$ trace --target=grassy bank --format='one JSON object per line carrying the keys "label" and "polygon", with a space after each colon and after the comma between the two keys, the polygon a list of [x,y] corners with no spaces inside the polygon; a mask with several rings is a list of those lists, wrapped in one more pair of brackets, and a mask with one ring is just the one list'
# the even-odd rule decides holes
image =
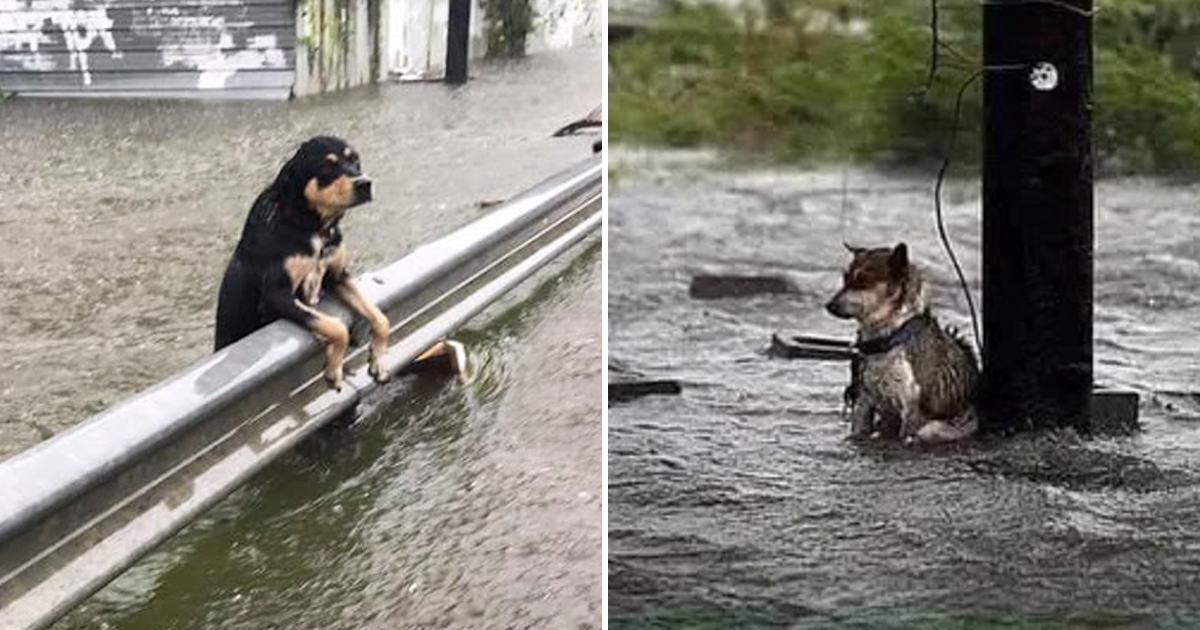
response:
{"label": "grassy bank", "polygon": [[[866,0],[767,1],[764,13],[734,13],[712,6],[672,6],[655,27],[610,47],[610,122],[616,140],[672,146],[714,145],[777,159],[811,162],[849,159],[907,164],[933,162],[941,153],[952,118],[955,92],[980,63],[982,12],[976,2],[945,0],[941,3],[941,38],[954,49],[942,51],[943,65],[928,92],[924,92],[929,56],[929,4],[920,0],[885,3]],[[1095,23],[1095,149],[1103,171],[1200,174],[1200,7],[1194,0],[1100,0]],[[958,159],[972,163],[979,160],[980,90],[976,84],[966,94]]]}

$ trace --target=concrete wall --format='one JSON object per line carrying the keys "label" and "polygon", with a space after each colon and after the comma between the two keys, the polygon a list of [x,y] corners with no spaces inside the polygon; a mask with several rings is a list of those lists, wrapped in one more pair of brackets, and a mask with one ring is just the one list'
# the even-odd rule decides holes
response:
{"label": "concrete wall", "polygon": [[534,30],[527,42],[527,52],[532,54],[540,51],[566,48],[593,42],[599,42],[603,35],[603,3],[599,0],[533,0],[534,16]]}
{"label": "concrete wall", "polygon": [[[444,76],[448,0],[389,0],[391,5],[387,58],[389,71],[402,80],[436,80]],[[543,51],[599,42],[603,34],[603,0],[533,0],[534,24],[527,41],[527,52],[533,54]],[[487,0],[473,0],[470,33],[470,58],[481,58],[487,54],[485,13]]]}
{"label": "concrete wall", "polygon": [[296,97],[337,90],[372,83],[386,75],[383,53],[387,50],[388,27],[388,15],[398,3],[385,0],[299,0],[295,5],[296,67],[294,91]]}

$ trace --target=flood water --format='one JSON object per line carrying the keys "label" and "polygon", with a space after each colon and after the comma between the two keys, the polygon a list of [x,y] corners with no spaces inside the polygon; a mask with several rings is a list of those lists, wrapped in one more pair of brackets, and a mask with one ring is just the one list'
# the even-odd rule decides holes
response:
{"label": "flood water", "polygon": [[6,246],[0,249],[0,351],[6,359],[0,391],[0,460],[153,384],[211,352],[216,289],[252,201],[301,142],[316,133],[343,135],[361,152],[365,171],[374,178],[376,201],[352,211],[343,223],[353,271],[377,268],[486,212],[475,204],[513,195],[588,155],[594,135],[550,139],[555,129],[586,114],[601,101],[600,49],[594,46],[536,55],[516,63],[474,63],[471,82],[456,90],[440,84],[387,84],[285,103],[229,103],[12,100],[0,105],[0,229]]}
{"label": "flood water", "polygon": [[583,251],[576,248],[523,291],[524,302],[483,313],[469,329],[454,336],[467,344],[475,367],[470,382],[438,377],[409,377],[376,390],[353,426],[327,428],[274,464],[55,626],[59,630],[163,630],[204,629],[389,630],[396,628],[600,628],[601,608],[601,275],[599,246],[594,242]]}
{"label": "flood water", "polygon": [[[354,270],[375,269],[487,212],[478,203],[506,198],[591,155],[592,136],[549,138],[555,129],[586,114],[601,101],[600,50],[596,47],[535,55],[518,63],[475,63],[471,83],[456,90],[437,84],[385,85],[291,103],[75,102],[12,101],[0,104],[0,226],[7,246],[0,252],[0,350],[6,358],[0,410],[0,459],[170,376],[211,351],[217,285],[252,201],[304,138],[321,132],[341,135],[354,143],[375,183],[376,202],[353,210],[343,224]],[[378,389],[353,426],[327,429],[272,466],[60,622],[55,628],[103,629],[286,628],[322,630],[405,627],[599,627],[601,552],[601,279],[599,247],[594,237],[456,335],[466,341],[478,371],[472,381],[411,377]]]}
{"label": "flood water", "polygon": [[[1068,433],[1049,433],[922,451],[887,444],[851,444],[839,409],[848,369],[844,363],[772,360],[762,355],[772,333],[787,330],[849,339],[853,326],[829,316],[821,306],[839,286],[844,240],[859,245],[889,245],[903,239],[933,282],[934,309],[943,320],[969,331],[966,307],[934,231],[930,177],[834,167],[809,171],[731,166],[710,153],[615,151],[610,199],[610,358],[622,371],[682,380],[682,396],[646,398],[610,407],[609,476],[610,612],[613,628],[697,627],[1194,627],[1200,623],[1200,390],[1200,214],[1195,212],[1200,186],[1145,179],[1109,180],[1097,185],[1096,377],[1099,382],[1139,392],[1143,431],[1134,437],[1082,440]],[[801,288],[798,295],[702,301],[688,299],[688,281],[697,272],[788,275]],[[947,225],[977,297],[979,290],[979,185],[964,178],[947,187]]]}

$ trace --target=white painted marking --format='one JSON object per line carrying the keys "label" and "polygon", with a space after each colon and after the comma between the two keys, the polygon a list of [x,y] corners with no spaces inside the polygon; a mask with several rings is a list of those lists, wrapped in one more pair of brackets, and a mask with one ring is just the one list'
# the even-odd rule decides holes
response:
{"label": "white painted marking", "polygon": [[[218,90],[226,87],[230,78],[241,70],[286,67],[287,61],[284,51],[279,48],[276,34],[260,34],[251,37],[244,50],[231,51],[236,45],[232,31],[224,16],[179,16],[177,8],[148,9],[146,15],[134,23],[134,30],[149,29],[162,34],[161,54],[164,65],[193,68],[200,71],[197,87],[204,90]],[[238,26],[253,25],[239,22]]]}
{"label": "white painted marking", "polygon": [[91,85],[92,77],[89,64],[88,51],[98,38],[115,59],[121,57],[111,33],[113,20],[109,17],[107,3],[94,3],[90,8],[73,8],[73,0],[39,0],[31,4],[21,0],[0,0],[0,51],[27,51],[35,54],[22,65],[28,70],[45,70],[54,68],[54,60],[39,49],[42,44],[53,44],[52,36],[42,32],[47,21],[61,33],[69,56],[70,69],[81,72],[84,85]]}

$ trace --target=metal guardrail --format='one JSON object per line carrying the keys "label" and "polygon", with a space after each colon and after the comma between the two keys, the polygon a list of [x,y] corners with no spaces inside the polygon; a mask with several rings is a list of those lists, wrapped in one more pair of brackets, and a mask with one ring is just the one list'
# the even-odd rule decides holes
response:
{"label": "metal guardrail", "polygon": [[[329,420],[352,411],[363,394],[377,386],[366,370],[366,347],[355,347],[347,356],[343,391],[332,391],[320,376],[323,352],[308,332],[289,322],[275,322],[144,392],[0,464],[0,629],[42,628],[52,623],[257,472]],[[391,345],[380,364],[392,374],[554,258],[601,227],[601,164],[599,158],[589,158],[527,191],[467,226],[421,247],[392,265],[358,278],[363,292],[387,313],[392,324]],[[329,297],[320,307],[350,324],[349,310]]]}

